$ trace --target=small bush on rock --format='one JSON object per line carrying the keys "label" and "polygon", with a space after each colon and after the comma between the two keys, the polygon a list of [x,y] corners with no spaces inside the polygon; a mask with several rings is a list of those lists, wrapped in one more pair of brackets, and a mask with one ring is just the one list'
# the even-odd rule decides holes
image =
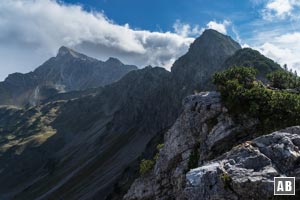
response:
{"label": "small bush on rock", "polygon": [[143,159],[140,164],[140,168],[139,171],[141,175],[143,175],[149,172],[153,167],[155,163],[153,160],[149,160]]}
{"label": "small bush on rock", "polygon": [[230,185],[232,181],[232,180],[229,174],[225,172],[223,173],[222,173],[220,177],[224,185],[225,190],[226,189],[230,189]]}

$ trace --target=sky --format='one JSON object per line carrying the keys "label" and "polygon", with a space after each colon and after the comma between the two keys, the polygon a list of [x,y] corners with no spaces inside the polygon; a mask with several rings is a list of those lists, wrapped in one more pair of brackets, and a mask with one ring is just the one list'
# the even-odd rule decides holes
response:
{"label": "sky", "polygon": [[237,41],[244,47],[250,47],[259,51],[282,65],[287,64],[289,68],[300,71],[300,0],[181,0],[153,0],[149,1],[143,0],[0,0],[0,81],[5,79],[8,74],[15,72],[28,72],[33,70],[51,57],[55,56],[60,46],[66,46],[104,61],[110,57],[115,57],[127,64],[135,64],[141,68],[148,65],[160,66],[169,70],[175,60],[188,51],[189,45],[206,29],[211,28],[228,35]]}

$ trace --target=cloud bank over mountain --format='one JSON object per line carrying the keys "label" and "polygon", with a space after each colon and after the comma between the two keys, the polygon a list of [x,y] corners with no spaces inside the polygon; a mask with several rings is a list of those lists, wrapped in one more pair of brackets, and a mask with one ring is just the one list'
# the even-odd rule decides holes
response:
{"label": "cloud bank over mountain", "polygon": [[[172,31],[164,32],[153,31],[137,29],[132,27],[128,24],[118,24],[110,19],[102,12],[84,10],[82,6],[73,4],[66,4],[61,1],[51,0],[29,0],[25,1],[19,0],[2,0],[0,3],[0,57],[1,61],[0,76],[1,81],[10,73],[17,72],[27,72],[35,68],[50,57],[55,55],[59,47],[63,45],[73,48],[78,51],[99,59],[105,60],[109,57],[117,57],[125,63],[132,64],[142,67],[148,65],[161,66],[169,69],[175,60],[188,51],[189,45],[193,42],[195,37],[199,36],[206,28],[214,29],[224,34],[229,34],[233,32],[236,36],[236,38],[240,43],[244,38],[239,37],[238,32],[239,26],[235,26],[234,22],[229,19],[207,21],[207,24],[202,26],[189,24],[179,20],[175,20]],[[263,31],[259,34],[255,34],[255,42],[246,44],[259,50],[266,55],[274,59],[282,64],[286,63],[295,69],[299,69],[300,57],[298,54],[300,48],[298,40],[299,32],[280,32],[271,30],[277,34],[270,37],[269,32]],[[257,4],[264,4],[261,13],[261,20],[267,21],[275,17],[279,20],[290,20],[293,22],[298,21],[295,13],[299,8],[299,3],[294,0],[251,0]]]}
{"label": "cloud bank over mountain", "polygon": [[[128,24],[123,25],[119,25],[109,19],[102,12],[88,12],[78,5],[69,5],[49,0],[42,0],[38,1],[34,0],[23,1],[17,0],[15,1],[5,0],[0,2],[0,27],[1,31],[0,36],[0,57],[3,68],[7,68],[5,72],[1,68],[1,74],[5,74],[9,72],[29,70],[35,67],[50,56],[54,55],[59,47],[63,45],[71,47],[101,59],[105,59],[110,56],[115,56],[128,63],[134,63],[140,66],[149,65],[159,65],[167,68],[170,67],[174,60],[186,52],[190,44],[195,39],[184,35],[168,32],[163,33],[132,29]],[[26,68],[19,68],[22,66]]]}

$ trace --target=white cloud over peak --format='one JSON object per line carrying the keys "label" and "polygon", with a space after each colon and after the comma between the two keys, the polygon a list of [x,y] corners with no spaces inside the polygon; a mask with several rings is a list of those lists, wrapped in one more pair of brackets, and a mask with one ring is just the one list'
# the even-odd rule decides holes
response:
{"label": "white cloud over peak", "polygon": [[207,28],[216,30],[221,33],[226,34],[227,34],[227,28],[231,23],[230,21],[226,20],[222,21],[224,22],[219,23],[215,21],[211,21],[207,24]]}
{"label": "white cloud over peak", "polygon": [[231,26],[231,22],[227,20],[222,21],[224,22],[211,21],[207,23],[205,28],[202,27],[202,28],[197,25],[193,26],[193,28],[190,24],[184,23],[183,24],[180,20],[176,20],[176,21],[173,26],[175,33],[181,36],[186,37],[197,37],[202,34],[202,32],[206,29],[213,29],[221,33],[226,34],[227,34],[227,29],[230,24]]}
{"label": "white cloud over peak", "polygon": [[199,25],[196,25],[192,27],[191,25],[186,23],[182,23],[180,20],[176,20],[176,21],[173,26],[175,33],[184,37],[193,37],[198,36],[203,32],[203,28],[200,28]]}
{"label": "white cloud over peak", "polygon": [[[63,45],[69,47],[93,57],[103,60],[109,57],[116,57],[125,63],[137,65],[141,67],[148,65],[161,66],[169,69],[175,60],[188,51],[189,45],[205,30],[197,25],[193,26],[183,23],[177,20],[173,27],[175,32],[153,32],[145,30],[138,30],[131,28],[128,24],[120,25],[107,18],[103,13],[94,11],[90,12],[86,11],[79,5],[66,4],[57,0],[0,0],[0,58],[1,62],[0,73],[0,81],[6,77],[9,73],[18,72],[27,72],[35,68],[50,57],[55,55],[59,47]],[[231,23],[226,20],[220,23],[213,21],[209,22],[206,28],[214,29],[225,34],[227,33],[226,28]]]}
{"label": "white cloud over peak", "polygon": [[[0,73],[0,80],[4,78],[9,73],[18,71],[25,72],[33,69],[50,57],[55,55],[59,47],[63,45],[73,48],[94,57],[101,59],[106,59],[111,56],[119,58],[126,63],[135,64],[141,66],[150,65],[157,65],[169,68],[176,59],[187,51],[189,46],[194,40],[189,34],[182,32],[182,34],[167,32],[163,33],[159,32],[152,32],[144,30],[137,30],[130,28],[128,24],[123,25],[119,25],[110,20],[102,12],[88,12],[83,10],[81,6],[77,5],[64,4],[54,0],[29,0],[25,1],[19,0],[0,0],[0,58],[1,62]],[[194,27],[190,32],[196,33],[199,27]]]}

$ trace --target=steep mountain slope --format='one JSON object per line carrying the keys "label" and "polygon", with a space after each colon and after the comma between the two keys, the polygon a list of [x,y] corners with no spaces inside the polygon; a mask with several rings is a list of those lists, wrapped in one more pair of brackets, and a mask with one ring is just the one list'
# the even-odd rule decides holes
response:
{"label": "steep mountain slope", "polygon": [[224,62],[238,50],[242,48],[240,45],[229,37],[222,34],[214,30],[205,30],[201,37],[197,38],[194,42],[190,47],[188,53],[179,58],[174,64],[172,68],[172,74],[181,92],[186,94],[190,94],[194,92],[194,90],[198,90],[198,91],[211,89],[213,86],[211,80],[211,76],[217,71],[225,69]]}
{"label": "steep mountain slope", "polygon": [[[33,117],[37,115],[42,119],[35,117],[24,118],[22,113],[33,112],[29,110],[14,111],[11,115],[5,114],[11,109],[4,109],[2,119],[8,121],[24,119],[20,124],[8,124],[0,135],[8,139],[11,134],[9,128],[16,130],[13,134],[21,136],[2,143],[1,166],[5,166],[0,172],[7,175],[0,178],[1,182],[5,180],[8,184],[0,186],[1,194],[9,195],[19,188],[11,186],[17,183],[22,189],[28,188],[22,191],[15,197],[16,199],[53,198],[59,197],[69,199],[75,199],[82,197],[88,199],[94,196],[101,196],[110,192],[115,181],[125,168],[133,161],[139,157],[151,139],[171,125],[177,115],[176,110],[171,103],[173,96],[167,96],[168,85],[170,73],[163,69],[148,67],[142,70],[131,72],[118,82],[104,88],[102,92],[96,96],[90,96],[70,101],[58,101],[59,106],[55,109],[54,120],[48,120],[46,112],[57,103],[49,103],[34,108]],[[44,120],[48,122],[49,129],[54,130],[52,134],[47,137],[47,141],[38,143],[36,138],[41,132],[32,125]],[[19,155],[15,152],[19,147],[24,149]],[[30,141],[24,146],[22,141]],[[29,166],[25,164],[28,160],[31,164]],[[17,181],[17,177],[25,177]],[[13,162],[8,161],[14,156]],[[36,159],[28,156],[35,155]],[[24,135],[20,131],[24,129]],[[12,163],[19,163],[17,166]],[[7,172],[14,172],[13,174]]]}
{"label": "steep mountain slope", "polygon": [[[3,107],[0,111],[2,123],[0,129],[3,141],[0,145],[1,152],[0,166],[5,166],[0,169],[0,183],[6,182],[5,186],[0,184],[0,198],[29,199],[104,199],[111,193],[110,198],[120,199],[120,195],[124,192],[130,183],[131,179],[137,175],[135,170],[130,166],[136,166],[141,156],[145,156],[145,152],[151,151],[151,142],[157,143],[162,134],[173,124],[181,112],[181,102],[183,98],[195,90],[212,89],[213,87],[209,76],[226,67],[223,63],[241,47],[230,38],[212,30],[208,30],[191,45],[190,51],[175,63],[171,73],[161,68],[148,67],[130,72],[118,81],[101,89],[97,92],[91,91],[92,95],[86,95],[66,97],[60,95],[40,105],[26,109],[19,109]],[[50,73],[48,80],[62,80],[61,76],[52,76],[50,65],[45,65],[36,72],[45,76]],[[70,77],[64,81],[66,88],[80,88],[83,84],[73,83]],[[112,190],[117,182],[125,182],[122,192]],[[63,48],[61,56],[74,56],[72,51],[65,54]],[[61,58],[53,58],[48,62],[58,62]],[[130,171],[130,178],[121,175]],[[80,55],[76,55],[77,59],[82,60]],[[42,135],[49,130],[51,134]],[[43,136],[44,140],[40,140],[39,136]],[[11,134],[19,136],[14,138]],[[88,62],[96,62],[92,60]]]}
{"label": "steep mountain slope", "polygon": [[60,92],[65,92],[77,90],[84,90],[88,88],[92,88],[106,85],[114,82],[118,80],[128,72],[137,69],[137,67],[132,65],[125,65],[115,58],[109,58],[105,63],[76,52],[73,50],[66,47],[61,47],[56,57],[51,58],[35,70],[32,72],[25,74],[17,73],[9,75],[4,82],[0,82],[0,105],[12,105],[23,106],[28,104],[31,105],[37,105],[39,102]]}

